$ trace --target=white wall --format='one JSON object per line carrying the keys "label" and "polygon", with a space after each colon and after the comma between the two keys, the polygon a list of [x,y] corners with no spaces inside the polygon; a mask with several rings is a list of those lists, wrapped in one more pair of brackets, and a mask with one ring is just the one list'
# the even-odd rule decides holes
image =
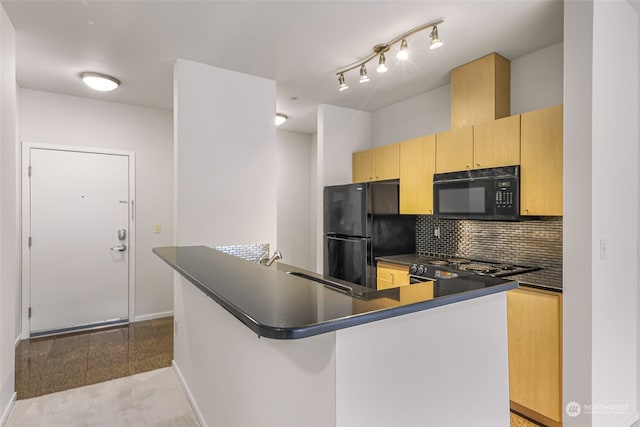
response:
{"label": "white wall", "polygon": [[[565,1],[565,193],[564,332],[564,401],[581,403],[583,413],[575,417],[565,416],[565,426],[628,426],[638,420],[638,280],[638,270],[627,266],[637,265],[638,251],[638,14],[627,2],[619,1]],[[606,244],[606,255],[602,253],[602,244]],[[621,41],[613,46],[608,40]]]}
{"label": "white wall", "polygon": [[[446,130],[450,128],[451,105],[450,84],[374,112],[372,116],[372,146],[379,146]],[[562,103],[563,71],[563,42],[511,60],[511,114],[517,114]]]}
{"label": "white wall", "polygon": [[[26,89],[19,89],[20,141],[126,150],[134,151],[136,155],[136,280],[135,313],[137,319],[145,319],[149,316],[165,314],[173,310],[172,291],[173,276],[170,269],[150,251],[154,247],[171,245],[173,237],[173,151],[172,114],[168,111],[56,94]],[[153,234],[153,224],[161,224],[161,234]]]}
{"label": "white wall", "polygon": [[387,107],[373,113],[372,141],[374,146],[379,146],[444,131],[450,128],[451,120],[451,107],[450,84],[441,87]]}
{"label": "white wall", "polygon": [[[315,270],[315,258],[311,258],[310,229],[310,184],[310,169],[312,153],[312,139],[311,135],[282,131],[277,131],[277,196],[278,200],[277,211],[277,236],[278,246],[284,257],[283,262],[310,270]],[[273,184],[273,180],[266,180],[265,185]]]}
{"label": "white wall", "polygon": [[14,399],[15,357],[15,349],[14,345],[18,331],[16,323],[18,306],[16,297],[19,284],[20,271],[19,244],[19,197],[17,173],[17,110],[15,44],[15,31],[1,4],[0,6],[0,158],[2,182],[0,188],[0,358],[0,424],[4,423]]}
{"label": "white wall", "polygon": [[323,262],[322,237],[323,231],[323,190],[324,186],[350,183],[352,179],[352,152],[372,148],[371,132],[372,126],[372,117],[371,113],[329,105],[320,105],[318,109],[318,131],[316,145],[316,187],[315,191],[316,221],[316,268],[319,273],[323,271]]}
{"label": "white wall", "polygon": [[511,114],[515,115],[563,103],[563,43],[561,42],[512,60],[511,61]]}
{"label": "white wall", "polygon": [[[592,89],[591,85],[593,62],[591,51],[593,11],[593,1],[567,1],[564,5],[564,110],[563,114],[564,136],[563,155],[564,159],[563,248],[563,403],[575,402],[581,405],[586,402],[591,402],[592,378],[591,374],[592,358],[591,345],[592,327],[592,286],[591,267],[593,246],[591,229],[592,211],[591,177],[592,173]],[[575,417],[564,415],[565,427],[592,427],[591,418],[583,414]]]}
{"label": "white wall", "polygon": [[277,247],[277,219],[276,134],[274,122],[276,99],[276,89],[273,81],[189,61],[178,59],[174,66],[174,111],[176,167],[176,195],[177,245],[223,245],[269,243],[272,250]]}
{"label": "white wall", "polygon": [[[592,313],[593,330],[592,335],[592,398],[594,404],[629,404],[628,411],[618,414],[608,412],[593,415],[593,426],[629,426],[637,414],[636,372],[639,362],[636,351],[638,305],[637,300],[638,277],[636,270],[626,268],[638,262],[638,242],[636,238],[638,226],[638,133],[637,124],[638,92],[638,13],[625,1],[594,1],[593,48],[593,60],[592,187],[592,232],[592,294],[593,298]],[[597,244],[606,240],[608,254],[603,260]],[[610,39],[622,41],[612,46]],[[611,200],[619,201],[612,205]]]}

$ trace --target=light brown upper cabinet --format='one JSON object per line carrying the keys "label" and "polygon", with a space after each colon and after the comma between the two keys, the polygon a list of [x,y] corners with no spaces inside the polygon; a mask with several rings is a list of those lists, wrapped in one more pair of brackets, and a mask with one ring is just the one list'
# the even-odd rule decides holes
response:
{"label": "light brown upper cabinet", "polygon": [[510,112],[510,62],[505,58],[495,53],[486,56],[451,70],[451,128],[457,128],[492,121],[496,119],[508,116]]}
{"label": "light brown upper cabinet", "polygon": [[372,149],[352,153],[352,182],[362,182],[373,181],[375,176],[375,150]]}
{"label": "light brown upper cabinet", "polygon": [[352,153],[352,182],[364,182],[381,180],[398,179],[400,175],[399,168],[399,143],[395,143],[366,150]]}
{"label": "light brown upper cabinet", "polygon": [[433,175],[435,172],[435,152],[436,138],[433,134],[400,142],[400,214],[433,214]]}
{"label": "light brown upper cabinet", "polygon": [[521,114],[521,215],[548,216],[561,216],[563,212],[562,208],[563,198],[563,112],[562,105],[556,106]]}
{"label": "light brown upper cabinet", "polygon": [[473,126],[466,126],[468,127],[457,128],[442,132],[436,134],[436,173],[457,171],[469,169],[473,167]]}
{"label": "light brown upper cabinet", "polygon": [[506,117],[501,119],[474,125],[474,144],[473,148],[474,168],[485,168],[516,165],[520,164],[520,115]]}

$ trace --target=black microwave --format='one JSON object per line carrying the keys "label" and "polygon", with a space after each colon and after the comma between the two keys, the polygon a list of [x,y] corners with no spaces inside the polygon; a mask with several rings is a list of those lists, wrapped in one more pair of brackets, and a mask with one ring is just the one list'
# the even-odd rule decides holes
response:
{"label": "black microwave", "polygon": [[435,218],[519,221],[520,205],[520,176],[519,165],[494,168],[468,170],[464,171],[434,174],[433,189],[434,214]]}

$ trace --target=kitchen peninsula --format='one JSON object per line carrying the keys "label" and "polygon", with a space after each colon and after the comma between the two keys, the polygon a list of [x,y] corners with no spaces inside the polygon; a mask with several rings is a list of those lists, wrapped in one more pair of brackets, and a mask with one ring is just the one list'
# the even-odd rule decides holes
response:
{"label": "kitchen peninsula", "polygon": [[458,425],[509,426],[509,397],[507,347],[506,291],[517,287],[517,282],[481,276],[472,276],[425,283],[408,287],[377,291],[349,283],[325,279],[320,275],[280,263],[276,268],[268,268],[201,246],[155,248],[154,252],[181,275],[174,289],[174,311],[176,322],[174,345],[174,365],[203,425],[246,426],[390,426]]}

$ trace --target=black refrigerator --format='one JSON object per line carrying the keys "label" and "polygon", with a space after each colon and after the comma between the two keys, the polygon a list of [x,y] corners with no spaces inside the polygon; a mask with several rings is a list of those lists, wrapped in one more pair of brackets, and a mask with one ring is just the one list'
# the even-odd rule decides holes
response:
{"label": "black refrigerator", "polygon": [[376,289],[376,257],[401,254],[415,253],[416,229],[416,215],[399,215],[399,184],[397,180],[368,183],[328,186],[324,188],[324,275],[363,285]]}

